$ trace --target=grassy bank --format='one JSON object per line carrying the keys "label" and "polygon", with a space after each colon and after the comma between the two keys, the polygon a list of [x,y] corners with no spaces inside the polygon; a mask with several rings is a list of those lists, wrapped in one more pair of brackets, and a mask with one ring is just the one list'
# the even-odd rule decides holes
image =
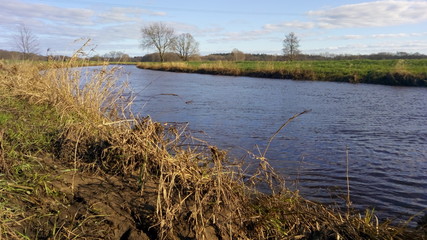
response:
{"label": "grassy bank", "polygon": [[[274,171],[263,156],[253,156],[259,163],[258,171],[250,177],[235,163],[231,163],[225,152],[204,142],[186,136],[185,126],[175,126],[153,122],[149,118],[134,116],[130,110],[132,99],[124,99],[122,93],[127,90],[125,85],[119,85],[116,76],[118,69],[105,67],[99,71],[87,73],[81,72],[65,63],[58,69],[56,63],[48,68],[27,62],[16,64],[0,62],[0,238],[9,239],[423,239],[423,229],[410,229],[403,226],[394,226],[387,222],[379,222],[371,210],[360,214],[351,209],[340,210],[305,200],[296,193],[285,189],[280,177]],[[270,194],[257,192],[258,184],[268,185],[271,189]],[[82,78],[86,84],[82,88]]]}
{"label": "grassy bank", "polygon": [[138,63],[136,62],[122,62],[118,61],[120,62],[109,62],[110,65],[135,65]]}
{"label": "grassy bank", "polygon": [[390,85],[413,86],[427,86],[427,59],[419,60],[341,60],[319,61],[265,62],[246,61],[242,62],[176,62],[156,63],[144,62],[137,65],[140,68],[181,72],[200,73],[226,75],[284,79],[345,82],[356,83],[366,83]]}

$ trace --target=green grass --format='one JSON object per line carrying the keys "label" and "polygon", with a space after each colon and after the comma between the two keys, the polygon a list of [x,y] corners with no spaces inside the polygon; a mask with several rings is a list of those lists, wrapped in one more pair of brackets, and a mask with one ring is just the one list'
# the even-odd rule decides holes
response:
{"label": "green grass", "polygon": [[46,149],[50,145],[54,138],[59,125],[58,122],[59,117],[49,105],[30,105],[25,101],[7,97],[2,99],[2,103],[0,105],[0,128],[5,129],[5,133],[9,141],[17,143],[17,145],[13,148],[19,148],[19,152],[36,152],[41,149],[42,150]]}
{"label": "green grass", "polygon": [[346,82],[357,83],[367,83],[391,85],[418,86],[427,86],[427,59],[405,60],[340,60],[318,61],[291,61],[281,62],[265,61],[259,62],[253,61],[231,62],[190,62],[168,63],[140,63],[137,67],[161,70],[216,74],[273,78],[301,80]]}
{"label": "green grass", "polygon": [[29,104],[28,101],[14,97],[8,96],[4,89],[0,89],[0,190],[0,239],[2,236],[12,239],[31,239],[26,235],[24,230],[18,230],[19,222],[29,217],[24,202],[32,202],[37,198],[46,198],[44,189],[48,184],[49,180],[55,177],[43,171],[39,161],[51,149],[52,143],[58,136],[60,126],[59,121],[59,116],[54,109],[46,104]]}

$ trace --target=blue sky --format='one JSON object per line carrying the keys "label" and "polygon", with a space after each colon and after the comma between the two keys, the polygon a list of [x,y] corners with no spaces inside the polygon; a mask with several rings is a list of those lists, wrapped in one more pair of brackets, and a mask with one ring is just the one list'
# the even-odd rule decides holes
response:
{"label": "blue sky", "polygon": [[401,51],[427,54],[427,0],[381,0],[377,1],[361,0],[298,0],[294,1],[280,0],[225,0],[207,1],[185,0],[125,0],[119,1],[103,0],[0,0],[0,49],[17,50],[12,37],[17,34],[19,24],[25,24],[37,37],[40,43],[40,53],[45,55],[47,48],[54,54],[70,54],[84,42],[80,38],[90,38],[96,54],[101,55],[110,51],[121,51],[133,56],[140,56],[153,51],[139,48],[142,27],[153,22],[163,22],[174,28],[177,33],[191,33],[200,44],[200,54],[231,52],[235,48],[247,53],[282,54],[282,41],[288,32],[295,32],[300,40],[300,49],[303,53],[312,54],[328,53],[339,54],[366,54],[380,52],[396,52]]}

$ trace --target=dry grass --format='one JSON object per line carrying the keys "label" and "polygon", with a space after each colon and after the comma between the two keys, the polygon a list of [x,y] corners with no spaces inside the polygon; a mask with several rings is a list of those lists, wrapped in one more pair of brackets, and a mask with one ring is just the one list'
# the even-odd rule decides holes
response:
{"label": "dry grass", "polygon": [[[200,239],[403,239],[419,235],[411,235],[402,228],[393,227],[387,223],[380,223],[369,211],[363,216],[356,213],[347,213],[305,200],[295,192],[284,189],[279,175],[274,172],[264,154],[253,157],[259,160],[259,169],[249,180],[238,164],[230,162],[225,152],[207,144],[193,144],[195,140],[187,137],[185,127],[179,128],[154,122],[150,119],[134,116],[130,110],[132,98],[122,98],[127,91],[126,85],[117,82],[116,74],[119,69],[103,66],[102,70],[88,74],[71,67],[75,58],[59,67],[56,63],[45,70],[31,63],[8,65],[0,62],[1,79],[0,85],[11,96],[23,99],[36,104],[48,104],[60,114],[61,132],[53,145],[56,156],[81,171],[112,174],[120,176],[132,176],[138,179],[140,189],[134,193],[145,197],[145,183],[149,180],[156,182],[156,199],[151,230],[155,230],[158,239],[178,239],[183,238]],[[15,219],[4,212],[0,216],[0,229],[11,236],[16,232],[9,228],[8,219]],[[257,191],[259,183],[270,185],[271,194],[265,194]],[[2,170],[9,168],[5,164],[1,142],[2,135],[0,130],[0,161]],[[214,66],[210,65],[216,71],[225,71],[221,62]]]}
{"label": "dry grass", "polygon": [[154,63],[144,62],[136,64],[140,68],[145,68],[155,70],[162,70],[176,72],[202,73],[224,75],[238,76],[243,73],[242,69],[238,65],[233,62],[225,62],[219,61],[217,62],[202,63],[195,65],[191,64],[187,62],[172,62]]}

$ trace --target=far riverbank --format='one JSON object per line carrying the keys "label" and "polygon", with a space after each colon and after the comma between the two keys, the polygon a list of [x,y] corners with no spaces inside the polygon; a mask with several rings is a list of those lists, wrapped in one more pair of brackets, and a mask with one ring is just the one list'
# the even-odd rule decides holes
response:
{"label": "far riverbank", "polygon": [[243,76],[267,78],[318,81],[324,81],[377,84],[397,86],[427,86],[427,59],[410,59],[406,60],[342,60],[320,61],[294,61],[290,62],[260,61],[242,61],[234,62],[230,61],[168,62],[164,63],[156,62],[144,62],[136,64],[138,68],[164,71],[194,73],[235,76]]}

